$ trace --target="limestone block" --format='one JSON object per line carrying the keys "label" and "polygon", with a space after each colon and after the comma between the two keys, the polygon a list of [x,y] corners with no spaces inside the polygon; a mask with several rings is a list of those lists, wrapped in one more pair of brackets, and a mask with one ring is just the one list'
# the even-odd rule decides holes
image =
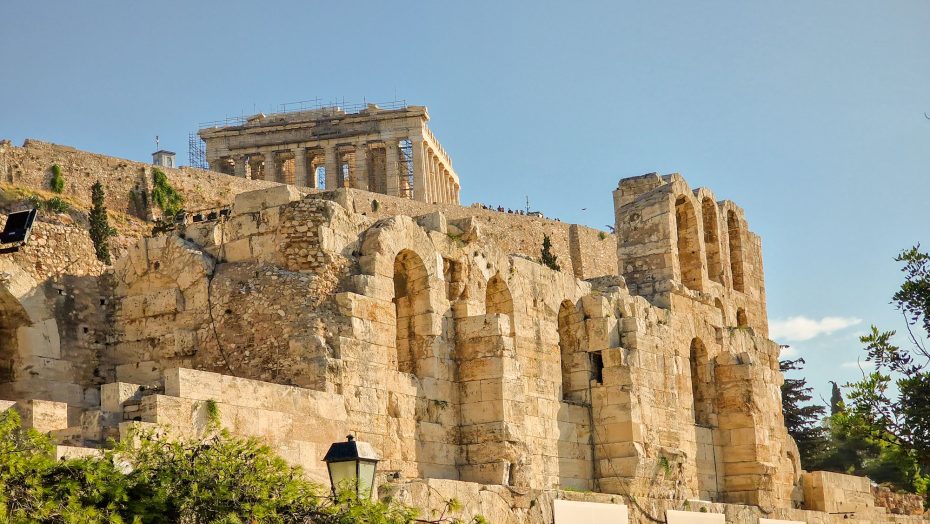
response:
{"label": "limestone block", "polygon": [[235,216],[260,211],[264,209],[285,205],[301,199],[301,195],[294,186],[284,185],[280,185],[265,189],[255,190],[237,194],[232,207],[232,215]]}
{"label": "limestone block", "polygon": [[60,358],[60,340],[57,322],[54,318],[40,321],[34,322],[33,325],[21,327],[17,330],[17,336],[21,353],[25,355],[29,355],[54,359]]}
{"label": "limestone block", "polygon": [[500,461],[491,463],[462,465],[460,469],[461,480],[467,482],[473,482],[481,484],[502,485],[508,485],[510,470],[510,462]]}
{"label": "limestone block", "polygon": [[370,298],[359,294],[347,292],[335,294],[336,303],[339,305],[340,313],[346,316],[364,319],[384,324],[394,325],[396,321],[394,305],[389,302]]}
{"label": "limestone block", "polygon": [[183,297],[177,288],[171,288],[144,295],[144,316],[154,316],[177,312],[183,309]]}
{"label": "limestone block", "polygon": [[712,524],[716,523],[721,524],[726,524],[726,519],[724,514],[708,513],[686,511],[666,510],[666,516],[668,524]]}
{"label": "limestone block", "polygon": [[229,242],[224,245],[221,254],[227,262],[239,262],[249,260],[253,258],[251,247],[250,239],[247,237]]}
{"label": "limestone block", "polygon": [[57,445],[55,448],[55,454],[56,460],[64,460],[77,459],[91,457],[101,457],[103,454],[103,450],[95,448],[80,447],[76,446]]}
{"label": "limestone block", "polygon": [[511,326],[511,319],[509,315],[499,314],[488,314],[486,315],[478,315],[457,319],[456,324],[456,328],[461,338],[466,339],[474,338],[495,337],[505,336],[510,334]]}
{"label": "limestone block", "polygon": [[429,214],[416,217],[416,221],[420,226],[429,231],[435,231],[444,234],[448,234],[448,224],[445,216],[440,210]]}
{"label": "limestone block", "polygon": [[61,402],[57,402],[42,400],[27,400],[25,401],[16,403],[16,409],[21,413],[22,423],[23,427],[33,428],[42,433],[50,432],[56,430],[68,428],[68,404]]}
{"label": "limestone block", "polygon": [[124,404],[128,401],[137,401],[141,399],[142,393],[142,386],[138,384],[119,382],[114,383],[104,384],[100,387],[101,394],[101,407],[104,412],[122,413]]}
{"label": "limestone block", "polygon": [[10,409],[15,407],[16,403],[15,401],[4,400],[0,400],[0,413],[2,413]]}
{"label": "limestone block", "polygon": [[118,381],[136,384],[151,385],[158,383],[161,379],[160,367],[156,362],[150,361],[142,361],[134,363],[121,365],[116,366],[116,377]]}

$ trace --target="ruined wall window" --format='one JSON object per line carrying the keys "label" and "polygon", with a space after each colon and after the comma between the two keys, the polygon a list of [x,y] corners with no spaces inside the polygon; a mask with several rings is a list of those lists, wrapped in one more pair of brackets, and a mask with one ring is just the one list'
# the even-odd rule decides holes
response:
{"label": "ruined wall window", "polygon": [[603,372],[604,366],[602,353],[599,351],[589,353],[591,361],[591,379],[595,381],[598,384],[603,384]]}
{"label": "ruined wall window", "polygon": [[691,290],[702,290],[702,267],[698,234],[698,226],[694,207],[689,199],[683,196],[677,199],[675,206],[676,228],[676,237],[678,256],[678,260],[682,283]]}
{"label": "ruined wall window", "polygon": [[398,370],[407,373],[417,373],[417,360],[422,357],[427,340],[417,329],[416,316],[428,314],[429,304],[428,274],[422,260],[413,251],[403,250],[396,256],[394,264],[394,301],[396,316],[396,345]]}
{"label": "ruined wall window", "polygon": [[488,282],[486,288],[485,306],[486,314],[501,314],[509,317],[510,325],[510,336],[515,336],[515,329],[513,313],[514,309],[512,296],[506,283],[498,272]]}
{"label": "ruined wall window", "polygon": [[691,343],[689,358],[691,374],[691,382],[694,406],[694,424],[701,426],[710,426],[713,422],[712,417],[714,410],[713,378],[711,365],[705,345],[700,339],[694,338]]}
{"label": "ruined wall window", "polygon": [[748,321],[746,313],[743,308],[738,308],[736,316],[737,323],[737,327],[748,327]]}
{"label": "ruined wall window", "polygon": [[727,222],[731,271],[733,284],[733,288],[738,291],[744,291],[744,270],[740,221],[734,212],[731,209],[727,214]]}
{"label": "ruined wall window", "polygon": [[326,189],[326,169],[324,166],[320,166],[315,169],[315,175],[317,183],[316,187],[320,189]]}
{"label": "ruined wall window", "polygon": [[571,301],[565,300],[560,307],[558,317],[558,330],[562,377],[562,399],[581,400],[588,384],[580,384],[572,379],[573,375],[586,376],[588,371],[584,369],[585,362],[578,358],[579,354],[579,342],[577,334],[582,321],[576,307]]}
{"label": "ruined wall window", "polygon": [[705,248],[707,269],[709,278],[718,283],[722,283],[722,267],[720,253],[720,245],[718,231],[717,208],[713,200],[705,196],[702,201],[703,235]]}
{"label": "ruined wall window", "polygon": [[719,310],[720,316],[720,326],[722,327],[727,325],[727,321],[726,312],[725,308],[722,302],[719,298],[715,298],[714,302],[715,306]]}

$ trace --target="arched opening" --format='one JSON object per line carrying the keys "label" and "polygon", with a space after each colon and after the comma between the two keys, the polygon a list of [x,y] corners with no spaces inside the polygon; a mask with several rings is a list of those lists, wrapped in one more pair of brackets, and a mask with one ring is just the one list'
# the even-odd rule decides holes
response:
{"label": "arched opening", "polygon": [[741,229],[738,217],[731,209],[727,214],[727,221],[730,261],[731,272],[732,276],[733,288],[738,291],[744,291],[744,270],[741,235]]}
{"label": "arched opening", "polygon": [[14,372],[18,349],[17,331],[21,327],[29,325],[28,316],[19,301],[5,289],[0,286],[0,383],[11,382],[15,379]]}
{"label": "arched opening", "polygon": [[699,338],[694,338],[691,343],[689,356],[691,372],[691,383],[694,406],[694,424],[701,426],[711,426],[713,422],[714,405],[713,382],[713,372],[706,347]]}
{"label": "arched opening", "polygon": [[683,196],[678,198],[675,205],[676,231],[678,259],[681,281],[688,288],[694,290],[701,290],[702,280],[702,268],[696,216],[694,208],[690,200]]}
{"label": "arched opening", "polygon": [[722,268],[720,254],[720,245],[718,231],[717,210],[716,205],[713,200],[708,197],[704,197],[702,201],[703,236],[704,240],[708,277],[715,282],[722,283]]}
{"label": "arched opening", "polygon": [[719,298],[715,298],[714,302],[715,306],[719,311],[720,315],[720,326],[722,327],[727,325],[727,320],[726,311],[724,306],[722,302]]}
{"label": "arched opening", "polygon": [[394,264],[394,302],[396,317],[396,337],[397,367],[400,372],[417,374],[417,361],[422,358],[427,341],[417,329],[417,317],[429,312],[429,301],[428,276],[425,265],[419,256],[410,250],[403,250],[396,256]]}
{"label": "arched opening", "polygon": [[500,314],[505,315],[509,318],[510,328],[509,336],[514,336],[515,332],[513,313],[514,308],[512,296],[506,283],[498,272],[488,282],[486,288],[485,306],[486,314]]}
{"label": "arched opening", "polygon": [[568,400],[583,400],[586,392],[589,370],[588,362],[584,359],[587,355],[580,352],[578,333],[582,319],[575,305],[570,300],[566,300],[561,303],[558,315],[558,328],[562,381],[562,398]]}
{"label": "arched opening", "polygon": [[737,323],[737,327],[748,327],[748,319],[745,311],[742,307],[737,309],[736,319]]}

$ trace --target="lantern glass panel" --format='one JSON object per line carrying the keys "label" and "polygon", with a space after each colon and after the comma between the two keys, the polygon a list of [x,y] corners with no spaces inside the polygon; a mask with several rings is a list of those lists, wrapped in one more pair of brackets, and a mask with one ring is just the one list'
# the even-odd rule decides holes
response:
{"label": "lantern glass panel", "polygon": [[358,493],[360,499],[364,499],[371,498],[374,478],[375,474],[376,463],[372,462],[359,462],[359,480]]}
{"label": "lantern glass panel", "polygon": [[356,467],[357,461],[341,461],[328,463],[332,483],[335,491],[345,488],[351,489],[355,489],[355,485],[357,472]]}

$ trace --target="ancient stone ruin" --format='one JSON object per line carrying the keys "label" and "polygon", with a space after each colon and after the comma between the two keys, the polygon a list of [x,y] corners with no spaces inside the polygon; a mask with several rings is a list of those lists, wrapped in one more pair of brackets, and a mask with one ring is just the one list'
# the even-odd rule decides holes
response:
{"label": "ancient stone ruin", "polygon": [[[796,446],[785,430],[780,397],[779,346],[768,338],[761,245],[740,207],[705,188],[692,189],[681,176],[652,174],[621,180],[613,194],[616,234],[540,218],[459,206],[457,179],[437,143],[425,131],[425,108],[344,115],[301,115],[203,132],[214,166],[238,177],[198,170],[161,168],[199,216],[153,237],[140,219],[158,214],[147,197],[152,166],[32,141],[22,147],[0,144],[1,187],[42,188],[54,163],[61,166],[74,200],[97,178],[106,183],[111,210],[126,221],[112,268],[97,263],[85,227],[66,216],[42,214],[27,248],[0,257],[0,397],[3,409],[17,408],[29,425],[55,435],[60,456],[83,455],[134,426],[160,424],[179,435],[195,435],[207,425],[207,402],[216,401],[223,426],[238,434],[262,437],[290,462],[301,465],[312,478],[326,482],[323,453],[350,432],[379,452],[379,492],[425,508],[453,496],[462,501],[467,515],[482,514],[492,523],[613,522],[683,522],[926,522],[917,506],[872,489],[867,478],[801,470]],[[342,181],[329,182],[343,138],[312,138],[326,126],[352,142],[356,156]],[[398,141],[413,141],[413,185],[403,186],[395,161]],[[538,262],[544,234],[550,237],[561,271]],[[324,147],[325,189],[314,185],[315,147]],[[270,151],[276,158],[269,172],[252,157]],[[406,136],[393,130],[416,123]],[[357,122],[365,133],[346,130]]]}
{"label": "ancient stone ruin", "polygon": [[341,107],[326,107],[310,110],[255,116],[200,130],[198,134],[206,143],[206,159],[213,170],[240,177],[273,181],[310,188],[324,189],[351,188],[434,203],[458,203],[460,186],[450,158],[428,127],[429,114],[424,106],[403,106],[391,109],[382,109],[373,103],[351,114]]}

